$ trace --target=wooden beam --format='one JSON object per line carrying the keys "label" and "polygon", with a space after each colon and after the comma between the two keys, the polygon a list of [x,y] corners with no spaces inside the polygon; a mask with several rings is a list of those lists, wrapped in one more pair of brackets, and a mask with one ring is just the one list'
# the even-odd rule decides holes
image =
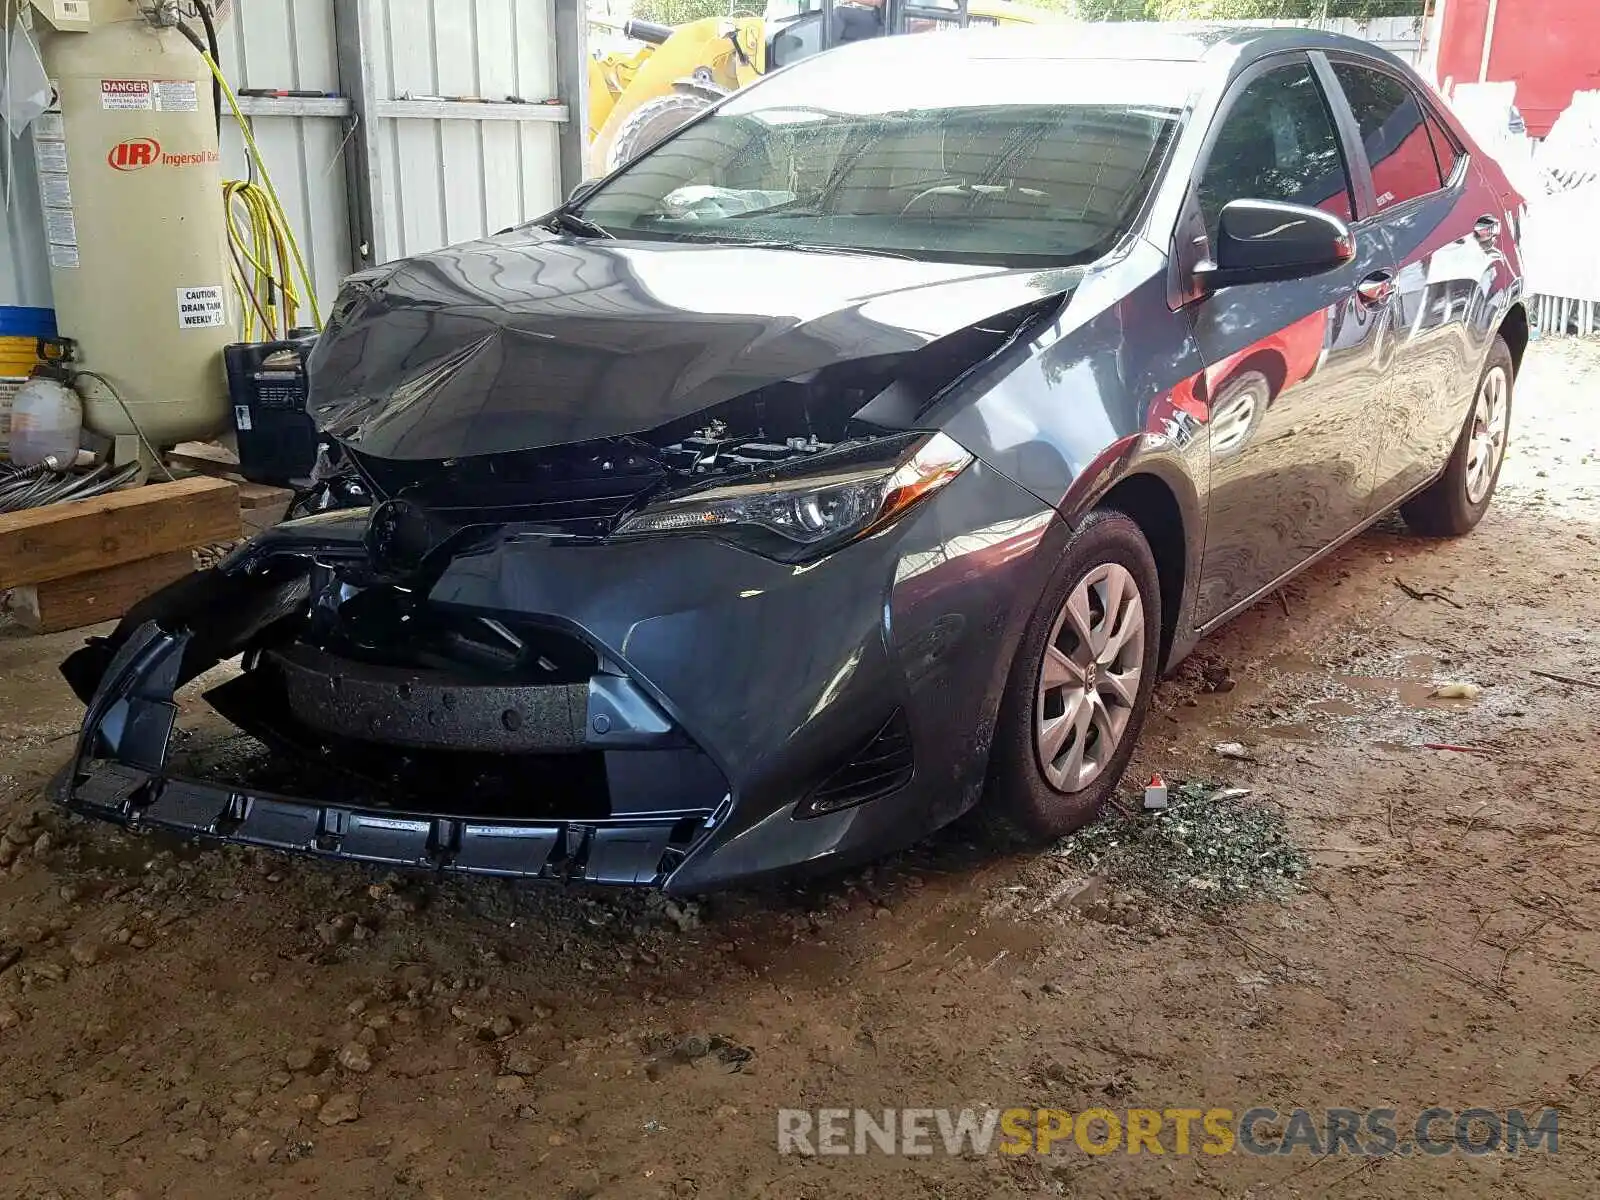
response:
{"label": "wooden beam", "polygon": [[122,616],[130,607],[154,591],[194,571],[194,555],[188,549],[171,551],[148,558],[47,582],[16,588],[11,594],[11,612],[23,626],[37,633],[50,633],[76,628]]}
{"label": "wooden beam", "polygon": [[218,443],[185,442],[179,444],[165,454],[166,462],[178,468],[219,476],[238,472],[240,464],[237,455],[226,447]]}
{"label": "wooden beam", "polygon": [[286,505],[294,499],[294,493],[291,489],[249,482],[238,484],[239,494],[239,505],[242,510],[251,510],[279,505]]}
{"label": "wooden beam", "polygon": [[241,534],[237,486],[224,480],[194,478],[130,488],[103,496],[0,515],[0,589],[58,580],[174,551],[235,539]]}

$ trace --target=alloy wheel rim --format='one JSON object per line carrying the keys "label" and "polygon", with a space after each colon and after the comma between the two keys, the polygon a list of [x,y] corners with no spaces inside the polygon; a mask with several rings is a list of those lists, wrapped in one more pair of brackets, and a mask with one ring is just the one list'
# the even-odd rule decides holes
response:
{"label": "alloy wheel rim", "polygon": [[1470,504],[1477,505],[1483,501],[1495,478],[1506,445],[1508,382],[1504,368],[1496,366],[1486,374],[1475,400],[1465,476],[1466,495]]}
{"label": "alloy wheel rim", "polygon": [[1262,400],[1255,388],[1246,388],[1226,403],[1217,407],[1212,416],[1212,445],[1217,452],[1224,452],[1234,450],[1245,441],[1252,429],[1257,409]]}
{"label": "alloy wheel rim", "polygon": [[1144,608],[1138,584],[1126,567],[1106,562],[1081,575],[1055,619],[1045,649],[1036,690],[1035,723],[1036,754],[1045,779],[1059,792],[1075,793],[1091,785],[1105,771],[1127,732],[1140,689],[1146,638]]}

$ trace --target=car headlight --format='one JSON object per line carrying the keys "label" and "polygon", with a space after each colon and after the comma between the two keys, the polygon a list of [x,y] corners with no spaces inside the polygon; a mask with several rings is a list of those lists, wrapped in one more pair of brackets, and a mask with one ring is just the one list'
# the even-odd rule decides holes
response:
{"label": "car headlight", "polygon": [[889,524],[960,475],[974,457],[946,435],[937,432],[879,440],[824,454],[729,484],[714,485],[673,496],[647,506],[625,520],[612,535],[619,538],[694,532],[708,533],[737,542],[767,556],[786,562],[814,558]]}

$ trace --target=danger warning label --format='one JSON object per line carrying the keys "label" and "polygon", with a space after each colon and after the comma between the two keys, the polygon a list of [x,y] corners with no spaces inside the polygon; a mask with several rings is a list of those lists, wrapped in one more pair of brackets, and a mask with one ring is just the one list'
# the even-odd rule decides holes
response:
{"label": "danger warning label", "polygon": [[222,285],[213,286],[182,288],[176,290],[179,325],[181,329],[199,329],[225,326],[228,320],[225,305]]}
{"label": "danger warning label", "polygon": [[152,109],[152,83],[148,80],[101,79],[102,110],[139,111],[148,111]]}

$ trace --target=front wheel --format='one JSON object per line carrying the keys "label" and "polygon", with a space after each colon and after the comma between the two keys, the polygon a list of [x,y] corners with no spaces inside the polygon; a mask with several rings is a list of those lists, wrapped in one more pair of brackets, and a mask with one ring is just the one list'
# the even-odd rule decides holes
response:
{"label": "front wheel", "polygon": [[1072,539],[1023,636],[1002,703],[991,763],[992,801],[999,812],[1031,836],[1051,840],[1088,822],[1113,792],[1132,755],[1147,712],[1158,669],[1161,618],[1158,576],[1149,546],[1137,524],[1121,512],[1102,510],[1089,515]]}
{"label": "front wheel", "polygon": [[1432,485],[1402,506],[1401,513],[1408,525],[1418,534],[1437,537],[1459,536],[1471,531],[1489,508],[1498,480],[1508,440],[1515,365],[1506,341],[1497,336],[1483,369],[1468,417],[1443,475]]}

